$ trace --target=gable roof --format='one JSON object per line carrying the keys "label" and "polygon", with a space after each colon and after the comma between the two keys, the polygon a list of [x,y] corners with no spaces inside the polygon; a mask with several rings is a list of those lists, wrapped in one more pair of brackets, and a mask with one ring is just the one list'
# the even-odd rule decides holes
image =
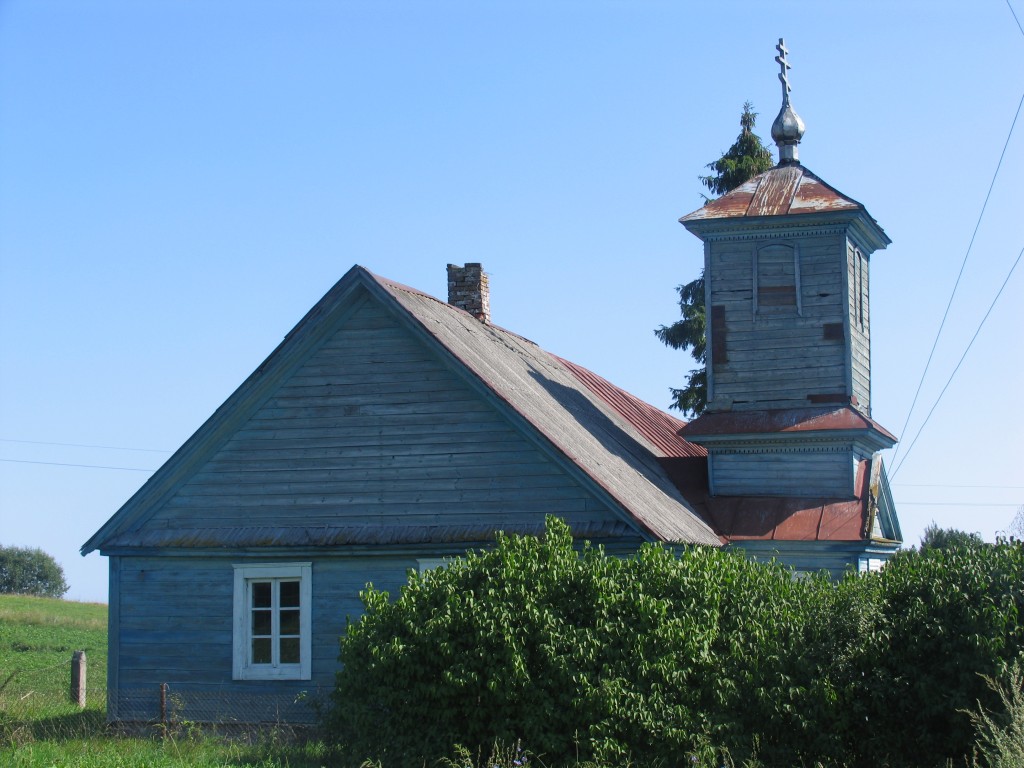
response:
{"label": "gable roof", "polygon": [[[673,430],[672,417],[657,430],[640,419],[632,420],[585,385],[584,378],[603,382],[608,391],[618,392],[624,402],[649,415],[657,410],[580,367],[573,366],[522,337],[493,324],[481,322],[472,315],[424,293],[392,281],[372,276],[410,315],[435,340],[482,383],[620,505],[648,534],[661,541],[720,544],[718,537],[684,499],[657,459],[668,454],[653,438]],[[702,450],[677,436],[674,441],[694,451]]]}
{"label": "gable roof", "polygon": [[[542,445],[585,485],[622,512],[625,531],[652,540],[719,545],[720,539],[681,494],[658,459],[680,452],[700,458],[703,450],[675,434],[680,423],[586,371],[544,351],[534,343],[414,289],[377,276],[356,265],[303,318],[269,357],[111,519],[81,547],[83,555],[100,547],[293,545],[324,546],[341,543],[404,543],[448,541],[472,534],[474,542],[486,532],[431,531],[429,526],[401,527],[384,531],[345,527],[294,530],[272,534],[254,529],[141,531],[145,520],[222,445],[341,321],[356,294],[367,294],[391,309],[395,316]],[[618,399],[619,409],[595,392],[592,386]]]}

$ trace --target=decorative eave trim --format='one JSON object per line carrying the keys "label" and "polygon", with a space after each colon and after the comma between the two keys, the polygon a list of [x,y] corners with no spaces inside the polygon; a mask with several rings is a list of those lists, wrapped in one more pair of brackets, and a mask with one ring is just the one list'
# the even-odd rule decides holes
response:
{"label": "decorative eave trim", "polygon": [[786,452],[798,452],[801,445],[806,452],[825,451],[830,452],[860,448],[865,455],[871,455],[878,451],[890,448],[895,444],[886,434],[870,427],[860,429],[849,429],[762,433],[753,432],[729,434],[685,435],[689,441],[705,447],[710,454],[726,453],[726,448],[738,453],[770,452],[774,449]]}
{"label": "decorative eave trim", "polygon": [[680,221],[686,229],[703,241],[744,240],[764,238],[769,232],[773,236],[809,236],[844,233],[849,228],[855,232],[858,242],[870,252],[885,248],[892,241],[864,209],[841,211],[727,218],[714,218]]}

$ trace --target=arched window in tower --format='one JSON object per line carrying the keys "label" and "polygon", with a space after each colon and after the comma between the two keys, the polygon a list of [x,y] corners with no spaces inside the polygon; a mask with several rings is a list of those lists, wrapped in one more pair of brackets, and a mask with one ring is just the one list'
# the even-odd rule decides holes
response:
{"label": "arched window in tower", "polygon": [[780,243],[773,243],[755,248],[753,275],[754,279],[753,292],[754,315],[759,317],[801,315],[799,251],[797,247]]}

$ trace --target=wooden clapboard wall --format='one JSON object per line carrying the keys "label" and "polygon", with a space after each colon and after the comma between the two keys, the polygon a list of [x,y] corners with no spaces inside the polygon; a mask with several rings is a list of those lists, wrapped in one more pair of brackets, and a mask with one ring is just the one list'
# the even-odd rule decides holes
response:
{"label": "wooden clapboard wall", "polygon": [[844,322],[847,309],[845,278],[846,238],[841,230],[790,238],[726,239],[712,241],[709,248],[713,400],[737,410],[793,408],[828,402],[849,402],[850,391]]}
{"label": "wooden clapboard wall", "polygon": [[557,514],[570,523],[617,519],[616,515],[525,438],[495,408],[457,376],[378,303],[367,301],[252,415],[244,425],[149,518],[143,527],[224,528],[239,526],[396,525],[478,525],[490,516],[509,527],[542,522],[545,514]]}

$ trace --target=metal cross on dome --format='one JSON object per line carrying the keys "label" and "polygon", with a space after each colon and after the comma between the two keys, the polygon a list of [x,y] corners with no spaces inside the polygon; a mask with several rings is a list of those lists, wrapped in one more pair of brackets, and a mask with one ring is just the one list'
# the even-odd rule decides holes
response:
{"label": "metal cross on dome", "polygon": [[783,38],[780,38],[776,48],[781,55],[775,57],[775,61],[780,64],[781,70],[778,76],[783,86],[783,99],[784,103],[788,103],[788,98],[791,88],[788,79],[787,70],[792,68],[786,58],[788,51],[785,45]]}

